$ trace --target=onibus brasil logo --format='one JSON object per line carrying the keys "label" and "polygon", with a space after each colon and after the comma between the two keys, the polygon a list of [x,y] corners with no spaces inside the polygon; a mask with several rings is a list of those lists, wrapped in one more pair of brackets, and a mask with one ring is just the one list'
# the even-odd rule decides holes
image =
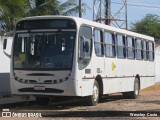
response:
{"label": "onibus brasil logo", "polygon": [[8,109],[2,109],[2,117],[42,117],[41,113],[33,113],[29,112],[31,113],[25,112],[12,112]]}

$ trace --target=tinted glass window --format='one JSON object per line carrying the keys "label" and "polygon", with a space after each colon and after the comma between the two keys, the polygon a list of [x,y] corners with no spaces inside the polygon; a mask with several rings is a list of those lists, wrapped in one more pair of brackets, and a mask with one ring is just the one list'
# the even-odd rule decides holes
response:
{"label": "tinted glass window", "polygon": [[110,57],[114,57],[116,55],[115,52],[115,43],[114,34],[106,32],[104,32],[104,42],[105,52],[105,56]]}
{"label": "tinted glass window", "polygon": [[143,41],[143,59],[146,60],[148,59],[147,54],[147,41]]}
{"label": "tinted glass window", "polygon": [[117,56],[121,58],[125,58],[126,56],[126,49],[125,45],[126,41],[125,43],[125,37],[121,35],[117,35],[116,38],[117,36],[117,44],[118,42],[117,46],[118,44],[117,51]]}
{"label": "tinted glass window", "polygon": [[79,69],[83,69],[84,68],[88,65],[91,57],[92,49],[92,28],[87,26],[81,26],[80,30],[79,39],[79,50],[80,48],[79,52],[80,50],[79,57]]}
{"label": "tinted glass window", "polygon": [[66,19],[40,19],[38,20],[29,20],[19,21],[21,22],[17,23],[16,28],[16,30],[26,30],[30,29],[28,30],[37,29],[76,29],[76,25],[74,21]]}
{"label": "tinted glass window", "polygon": [[74,45],[76,33],[72,31],[70,31],[64,32],[66,31],[59,33],[55,32],[35,33],[17,33],[14,40],[14,49],[13,58],[14,62],[13,62],[15,70],[16,69],[34,69],[38,70],[57,69],[71,69],[72,65],[72,61],[74,48]]}
{"label": "tinted glass window", "polygon": [[103,56],[103,40],[102,31],[95,29],[94,32],[94,42],[95,50],[95,54],[98,56]]}
{"label": "tinted glass window", "polygon": [[143,56],[142,44],[142,40],[140,39],[136,39],[136,59],[140,60],[144,58],[143,57],[142,54]]}
{"label": "tinted glass window", "polygon": [[128,37],[126,38],[127,44],[127,57],[130,59],[134,59],[135,57],[134,43],[134,39],[132,37]]}
{"label": "tinted glass window", "polygon": [[148,45],[148,57],[150,61],[153,61],[154,59],[154,43],[153,42],[149,42]]}

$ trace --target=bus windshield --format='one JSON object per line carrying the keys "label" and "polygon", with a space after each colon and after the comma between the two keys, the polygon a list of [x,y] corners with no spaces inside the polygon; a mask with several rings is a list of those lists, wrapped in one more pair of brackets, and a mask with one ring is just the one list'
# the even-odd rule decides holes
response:
{"label": "bus windshield", "polygon": [[15,37],[14,44],[14,49],[13,58],[14,69],[34,70],[44,70],[48,69],[52,70],[56,69],[68,70],[72,68],[72,61],[74,49],[74,45],[76,32],[74,31],[55,31],[53,32],[37,32],[21,33],[17,33]]}

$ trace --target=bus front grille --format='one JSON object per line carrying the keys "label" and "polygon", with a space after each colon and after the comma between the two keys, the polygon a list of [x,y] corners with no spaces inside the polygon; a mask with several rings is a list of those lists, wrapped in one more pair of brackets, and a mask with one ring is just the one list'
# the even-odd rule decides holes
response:
{"label": "bus front grille", "polygon": [[63,93],[65,91],[63,90],[51,88],[45,88],[45,90],[36,90],[33,88],[22,88],[18,90],[20,91],[18,92],[30,92],[43,93]]}

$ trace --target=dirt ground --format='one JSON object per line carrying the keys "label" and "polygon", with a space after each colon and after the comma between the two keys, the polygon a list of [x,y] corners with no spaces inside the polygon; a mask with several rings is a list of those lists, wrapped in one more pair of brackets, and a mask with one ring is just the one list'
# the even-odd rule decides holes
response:
{"label": "dirt ground", "polygon": [[[119,120],[130,119],[130,120],[135,119],[140,120],[138,119],[147,120],[153,119],[154,120],[159,120],[160,118],[160,84],[157,84],[153,86],[140,91],[140,95],[138,99],[124,99],[121,94],[115,94],[108,96],[104,96],[100,101],[98,105],[94,106],[86,106],[83,101],[79,100],[75,100],[73,103],[73,100],[69,100],[65,102],[52,103],[46,106],[37,105],[33,104],[25,104],[21,106],[16,106],[9,109],[13,112],[34,113],[41,113],[42,117],[42,118],[22,118],[24,119],[31,119],[36,120],[40,119],[44,120],[59,119],[71,119],[75,120],[88,119],[103,119],[115,119]],[[16,118],[12,118],[12,120],[23,119],[19,118],[15,117]],[[1,117],[0,120],[2,119]]]}

